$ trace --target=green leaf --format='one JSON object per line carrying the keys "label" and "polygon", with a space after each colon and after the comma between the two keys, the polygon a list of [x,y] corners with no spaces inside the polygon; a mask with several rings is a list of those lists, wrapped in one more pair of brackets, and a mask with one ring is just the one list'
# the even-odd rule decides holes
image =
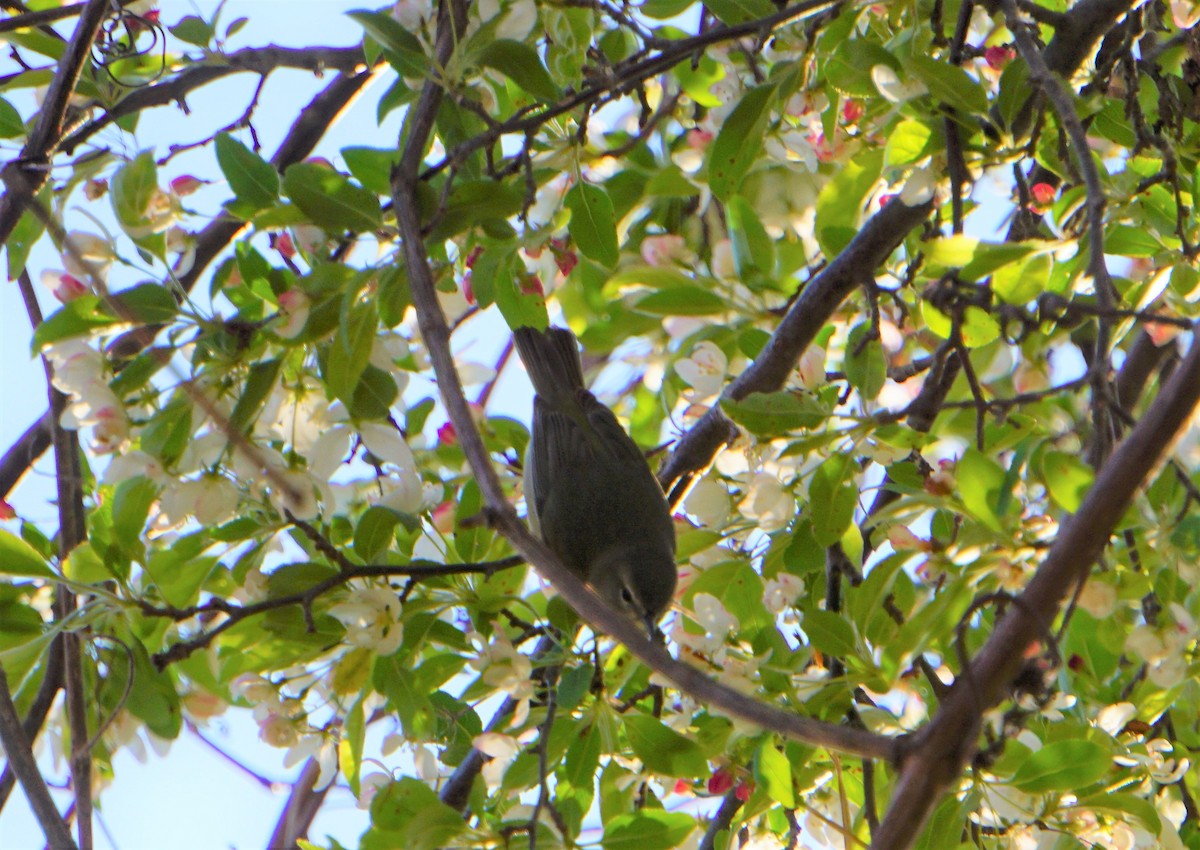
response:
{"label": "green leaf", "polygon": [[1104,247],[1106,254],[1136,258],[1147,258],[1155,255],[1164,249],[1163,245],[1154,235],[1153,231],[1145,227],[1135,227],[1127,225],[1119,225],[1109,229],[1105,234]]}
{"label": "green leaf", "polygon": [[88,335],[95,331],[112,325],[125,323],[154,324],[169,322],[177,314],[177,305],[173,295],[164,287],[154,282],[136,286],[103,300],[94,295],[84,295],[69,302],[38,326],[33,336],[34,351],[48,344],[72,337]]}
{"label": "green leaf", "polygon": [[707,772],[707,761],[698,745],[651,716],[642,714],[626,715],[624,727],[634,753],[640,758],[648,770],[669,777],[699,776]]}
{"label": "green leaf", "polygon": [[872,77],[872,70],[875,66],[884,65],[899,73],[903,70],[901,61],[879,44],[866,38],[849,38],[841,43],[833,52],[826,65],[826,76],[831,85],[843,95],[851,97],[878,97],[878,91]]}
{"label": "green leaf", "polygon": [[324,165],[313,163],[298,163],[289,167],[284,175],[283,186],[287,195],[313,223],[333,233],[345,231],[362,232],[378,229],[382,223],[382,214],[378,199],[375,194],[350,182],[347,177]]}
{"label": "green leaf", "polygon": [[749,90],[725,121],[710,148],[708,171],[709,186],[715,197],[722,202],[728,202],[738,188],[754,162],[760,150],[776,89],[775,83],[768,83]]}
{"label": "green leaf", "polygon": [[375,148],[356,146],[342,148],[340,153],[352,175],[367,189],[379,195],[389,195],[391,190],[391,171],[399,164],[400,152],[397,148]]}
{"label": "green leaf", "polygon": [[15,138],[25,135],[24,124],[18,111],[5,98],[0,98],[0,138]]}
{"label": "green leaf", "polygon": [[824,653],[843,659],[854,656],[857,652],[857,643],[852,626],[840,615],[834,612],[818,609],[805,611],[802,626],[814,647]]}
{"label": "green leaf", "polygon": [[1027,793],[1044,793],[1054,791],[1071,791],[1076,793],[1102,778],[1108,773],[1111,763],[1111,752],[1092,740],[1061,740],[1046,745],[1035,752],[1017,771],[1011,780],[1014,786]]}
{"label": "green leaf", "polygon": [[503,317],[510,327],[520,327],[526,325],[543,329],[549,325],[549,320],[544,293],[535,283],[530,274],[514,263],[510,267],[513,271],[506,275],[497,275],[494,282],[496,303]]}
{"label": "green leaf", "polygon": [[697,286],[686,286],[651,293],[634,301],[631,307],[638,312],[656,316],[697,316],[724,314],[730,307],[719,295]]}
{"label": "green leaf", "polygon": [[168,27],[169,32],[183,42],[202,47],[208,45],[216,34],[211,25],[201,18],[193,15],[189,15],[182,18],[176,25]]}
{"label": "green leaf", "polygon": [[1042,477],[1055,503],[1068,513],[1073,513],[1078,510],[1094,481],[1094,470],[1077,456],[1063,452],[1051,451],[1044,454],[1041,459],[1041,469]]}
{"label": "green leaf", "polygon": [[854,510],[857,504],[858,492],[853,480],[856,468],[852,456],[848,454],[838,454],[828,459],[815,470],[809,488],[809,510],[812,518],[814,538],[823,546],[829,546],[839,541],[853,519]]}
{"label": "green leaf", "polygon": [[141,538],[151,507],[158,495],[158,484],[141,476],[123,481],[116,487],[112,503],[112,524],[115,539],[120,547],[131,557],[141,560],[142,554]]}
{"label": "green leaf", "polygon": [[580,181],[567,192],[564,201],[571,214],[568,226],[569,233],[580,251],[587,257],[609,268],[614,267],[619,259],[615,216],[612,201],[602,187]]}
{"label": "green leaf", "polygon": [[771,620],[763,605],[764,585],[761,577],[745,562],[735,560],[705,569],[688,588],[684,599],[689,606],[697,594],[708,593],[717,598],[729,613],[738,619],[740,631],[746,632],[767,624]]}
{"label": "green leaf", "polygon": [[784,391],[769,393],[754,392],[739,401],[723,397],[720,402],[722,408],[733,421],[759,436],[777,436],[799,430],[811,429],[819,425],[824,419],[824,413],[813,396]]}
{"label": "green leaf", "polygon": [[996,509],[1005,480],[1005,471],[991,459],[974,448],[967,448],[956,467],[955,476],[963,502],[972,515],[993,531],[1002,531],[1002,525]]}
{"label": "green leaf", "polygon": [[34,548],[20,538],[5,530],[0,529],[0,574],[20,577],[54,579],[56,575]]}
{"label": "green leaf", "polygon": [[495,39],[487,43],[479,53],[478,60],[482,65],[493,69],[510,78],[522,89],[542,101],[553,102],[560,98],[561,92],[551,77],[536,50],[524,43],[508,39]]}
{"label": "green leaf", "polygon": [[182,727],[181,703],[170,674],[156,669],[144,644],[128,633],[120,636],[133,655],[133,670],[124,652],[116,652],[110,660],[109,670],[102,684],[106,703],[120,698],[128,684],[130,690],[125,706],[134,716],[142,720],[155,735],[168,740],[176,739]]}
{"label": "green leaf", "polygon": [[399,521],[398,513],[389,508],[375,504],[367,509],[355,527],[353,544],[356,554],[365,562],[369,563],[378,559],[389,547],[394,538],[395,528]]}
{"label": "green leaf", "polygon": [[349,400],[367,366],[378,329],[378,321],[374,303],[370,301],[343,304],[343,319],[330,345],[323,374],[330,392],[344,402]]}
{"label": "green leaf", "polygon": [[372,828],[364,838],[363,849],[370,850],[386,847],[403,847],[407,850],[431,850],[455,843],[454,839],[468,827],[459,812],[439,800],[437,794],[422,782],[412,777],[403,777],[376,792],[371,805]]}
{"label": "green leaf", "polygon": [[908,60],[910,67],[925,84],[932,96],[938,101],[954,108],[973,114],[984,114],[987,109],[987,97],[980,83],[973,79],[963,68],[919,54],[913,54]]}
{"label": "green leaf", "polygon": [[[381,48],[384,56],[402,77],[423,79],[430,70],[429,62],[418,38],[406,29],[394,18],[389,15],[376,12],[358,10],[347,13],[348,17],[360,24],[364,30]],[[399,82],[406,90],[411,88],[401,79]]]}
{"label": "green leaf", "polygon": [[756,782],[767,795],[785,808],[792,809],[796,806],[791,765],[786,755],[775,747],[773,736],[767,736],[761,741],[755,757],[753,771]]}
{"label": "green leaf", "polygon": [[776,267],[774,240],[769,236],[750,203],[743,196],[735,195],[726,206],[731,244],[735,267],[740,277],[746,279],[756,274],[771,275]]}
{"label": "green leaf", "polygon": [[[26,210],[20,217],[5,245],[8,259],[8,280],[15,280],[26,267],[27,261],[34,246],[44,233],[45,228],[40,218],[31,211]],[[49,209],[53,199],[54,188],[49,182],[38,194],[35,202],[41,204],[44,209]]]}
{"label": "green leaf", "polygon": [[885,150],[885,165],[889,167],[901,167],[913,165],[931,154],[936,148],[938,139],[933,129],[923,121],[908,119],[900,122],[888,135]]}
{"label": "green leaf", "polygon": [[1011,263],[996,269],[992,275],[991,285],[993,292],[1007,303],[1015,305],[1024,305],[1031,301],[1047,289],[1053,262],[1049,254],[1038,254],[1021,263]]}
{"label": "green leaf", "polygon": [[1000,337],[1000,328],[997,322],[990,313],[979,307],[971,305],[965,309],[961,329],[964,344],[969,350],[989,344]]}
{"label": "green leaf", "polygon": [[147,151],[141,153],[131,161],[118,168],[111,181],[110,192],[112,207],[118,221],[124,229],[132,235],[138,233],[146,226],[148,209],[155,194],[158,190],[157,167],[152,152]]}
{"label": "green leaf", "polygon": [[239,397],[229,417],[229,424],[231,428],[244,433],[249,431],[275,386],[283,362],[280,358],[254,362],[250,367]]}
{"label": "green leaf", "polygon": [[1106,792],[1081,799],[1076,804],[1081,811],[1099,812],[1125,823],[1131,818],[1138,821],[1151,835],[1158,835],[1162,828],[1161,819],[1153,803],[1132,793]]}
{"label": "green leaf", "polygon": [[219,133],[214,142],[218,163],[236,198],[252,211],[267,207],[275,203],[278,198],[280,181],[276,168],[227,133]]}
{"label": "green leaf", "polygon": [[657,809],[644,809],[634,813],[617,815],[606,822],[600,843],[604,850],[672,850],[683,845],[688,837],[697,827],[696,819],[691,815],[680,812],[669,812]]}
{"label": "green leaf", "polygon": [[871,400],[877,397],[885,382],[887,373],[886,360],[882,345],[877,333],[873,331],[869,323],[861,323],[852,329],[847,340],[844,368],[848,381],[856,388],[864,399]]}
{"label": "green leaf", "polygon": [[766,17],[778,10],[770,0],[706,0],[705,7],[722,22],[731,26],[750,22]]}
{"label": "green leaf", "polygon": [[390,414],[390,409],[399,394],[395,379],[388,372],[369,363],[363,371],[350,399],[345,403],[352,418],[362,421],[382,420]]}
{"label": "green leaf", "polygon": [[816,235],[827,256],[833,257],[842,250],[859,230],[864,212],[864,201],[868,192],[875,187],[882,171],[884,151],[877,147],[859,152],[850,162],[843,165],[837,173],[821,190],[818,196],[816,211]]}

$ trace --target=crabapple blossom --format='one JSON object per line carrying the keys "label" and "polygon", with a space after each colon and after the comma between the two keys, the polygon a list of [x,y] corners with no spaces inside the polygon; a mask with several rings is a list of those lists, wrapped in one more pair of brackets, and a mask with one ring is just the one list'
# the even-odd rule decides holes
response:
{"label": "crabapple blossom", "polygon": [[679,361],[675,365],[676,372],[692,389],[691,395],[694,402],[717,395],[724,387],[728,360],[725,354],[716,344],[709,341],[703,341],[694,347],[690,357]]}
{"label": "crabapple blossom", "polygon": [[778,615],[794,604],[796,600],[804,590],[805,586],[803,579],[790,573],[781,572],[766,581],[764,590],[763,603],[765,608],[773,615]]}
{"label": "crabapple blossom", "polygon": [[721,483],[710,478],[704,478],[693,487],[684,501],[684,508],[699,520],[703,526],[714,529],[721,529],[729,519],[731,508],[731,500],[727,489]]}
{"label": "crabapple blossom", "polygon": [[385,586],[353,589],[347,599],[332,605],[328,612],[346,627],[346,641],[351,644],[369,649],[382,656],[392,655],[398,649],[403,639],[403,625],[399,620],[401,605],[396,592]]}
{"label": "crabapple blossom", "polygon": [[472,739],[473,747],[490,758],[483,768],[481,772],[490,793],[498,788],[508,768],[520,753],[521,746],[517,739],[509,735],[495,732],[485,732]]}
{"label": "crabapple blossom", "polygon": [[768,473],[758,473],[753,478],[745,496],[740,504],[740,509],[745,516],[756,521],[759,529],[767,533],[784,529],[796,515],[796,499],[775,476]]}
{"label": "crabapple blossom", "polygon": [[360,792],[357,798],[356,807],[361,810],[369,810],[372,802],[379,790],[391,784],[394,778],[389,774],[380,772],[373,772],[362,777],[360,781]]}
{"label": "crabapple blossom", "polygon": [[685,241],[683,237],[675,234],[663,234],[644,237],[641,244],[641,256],[648,265],[654,267],[663,267],[686,262],[690,254]]}

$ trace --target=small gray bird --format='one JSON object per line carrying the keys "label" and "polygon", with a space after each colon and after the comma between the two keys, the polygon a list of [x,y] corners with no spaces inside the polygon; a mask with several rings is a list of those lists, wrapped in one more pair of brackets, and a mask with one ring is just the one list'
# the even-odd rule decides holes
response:
{"label": "small gray bird", "polygon": [[531,526],[572,572],[594,588],[607,603],[645,627],[652,636],[659,619],[672,600],[677,580],[674,526],[666,499],[641,450],[618,422],[614,414],[585,388],[577,342],[570,330],[552,327],[544,331],[522,326],[514,331],[515,344],[535,389],[532,436],[525,463],[525,489]]}

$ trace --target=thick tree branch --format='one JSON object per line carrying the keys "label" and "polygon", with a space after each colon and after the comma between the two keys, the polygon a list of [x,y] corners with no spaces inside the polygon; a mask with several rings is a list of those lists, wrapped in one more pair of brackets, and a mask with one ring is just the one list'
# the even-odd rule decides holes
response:
{"label": "thick tree branch", "polygon": [[874,846],[876,850],[904,850],[919,836],[922,824],[974,751],[983,713],[1006,697],[1028,647],[1048,632],[1060,607],[1102,553],[1118,523],[1143,481],[1165,456],[1170,445],[1186,425],[1200,397],[1200,337],[1169,382],[1101,470],[1078,511],[1062,523],[1060,532],[1036,573],[967,670],[962,673],[930,725],[920,732],[910,749]]}
{"label": "thick tree branch", "polygon": [[248,48],[223,56],[213,55],[201,63],[188,66],[174,77],[151,86],[135,89],[98,118],[86,124],[64,140],[60,148],[68,155],[97,133],[124,117],[149,109],[184,102],[188,94],[218,79],[237,73],[249,72],[265,76],[280,68],[307,70],[317,74],[331,69],[351,76],[364,69],[366,62],[361,46],[345,47],[288,48],[271,45],[261,48]]}
{"label": "thick tree branch", "polygon": [[58,811],[40,773],[32,752],[30,739],[23,728],[13,703],[4,669],[0,664],[0,739],[9,765],[21,783],[35,815],[46,836],[48,846],[56,850],[76,850],[77,845],[72,839],[65,821]]}
{"label": "thick tree branch", "polygon": [[5,187],[5,194],[0,200],[0,243],[7,243],[28,202],[42,188],[49,176],[50,160],[60,141],[65,117],[69,102],[81,75],[102,22],[112,9],[109,0],[91,0],[84,11],[59,63],[57,71],[46,93],[38,119],[30,133],[19,157],[5,165],[0,175]]}
{"label": "thick tree branch", "polygon": [[[886,260],[908,233],[926,219],[933,208],[931,202],[910,207],[897,200],[888,204],[866,223],[850,244],[805,286],[756,360],[731,383],[723,395],[724,399],[739,400],[754,392],[772,392],[782,388],[802,354],[845,299]],[[658,473],[659,479],[675,504],[679,493],[686,492],[694,475],[707,468],[722,447],[736,436],[735,428],[717,403],[711,408],[682,436]]]}

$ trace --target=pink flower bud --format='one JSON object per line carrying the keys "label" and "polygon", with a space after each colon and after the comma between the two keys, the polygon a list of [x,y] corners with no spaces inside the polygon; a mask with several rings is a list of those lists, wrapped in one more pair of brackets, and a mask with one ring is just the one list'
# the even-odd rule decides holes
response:
{"label": "pink flower bud", "polygon": [[451,502],[444,502],[436,507],[432,513],[432,521],[435,528],[442,534],[449,534],[453,532],[454,528],[454,521],[455,505]]}
{"label": "pink flower bud", "polygon": [[714,134],[707,130],[696,128],[689,131],[686,136],[686,143],[689,148],[702,151],[705,150],[714,138]]}
{"label": "pink flower bud", "polygon": [[1032,206],[1035,211],[1039,213],[1043,213],[1055,199],[1056,193],[1056,189],[1053,185],[1043,182],[1039,182],[1030,187],[1030,191],[1032,196]]}
{"label": "pink flower bud", "polygon": [[861,101],[854,99],[850,99],[845,102],[843,106],[842,115],[844,123],[849,124],[854,124],[862,117],[865,112],[865,107]]}
{"label": "pink flower bud", "polygon": [[484,251],[484,246],[476,246],[467,257],[465,261],[465,265],[467,269],[473,269],[473,266]]}
{"label": "pink flower bud", "polygon": [[0,520],[12,519],[16,517],[15,509],[4,499],[0,497]]}
{"label": "pink flower bud", "polygon": [[87,286],[75,277],[67,273],[62,273],[58,279],[58,285],[53,289],[53,293],[57,300],[65,304],[85,294],[89,291]]}
{"label": "pink flower bud", "polygon": [[462,278],[462,289],[463,295],[468,304],[472,306],[476,305],[476,299],[473,290],[473,273],[469,268]]}
{"label": "pink flower bud", "polygon": [[438,443],[445,445],[457,445],[458,441],[456,429],[452,422],[446,422],[437,429]]}
{"label": "pink flower bud", "polygon": [[271,234],[270,241],[271,247],[278,251],[285,259],[290,259],[294,257],[297,252],[293,241],[290,234],[286,233]]}
{"label": "pink flower bud", "polygon": [[885,207],[897,197],[897,193],[888,193],[879,197],[879,205],[881,209]]}
{"label": "pink flower bud", "polygon": [[208,182],[192,175],[182,175],[174,178],[170,181],[170,186],[171,192],[177,196],[182,197],[192,194]]}
{"label": "pink flower bud", "polygon": [[733,774],[729,769],[722,767],[710,776],[707,782],[707,789],[710,794],[716,795],[723,794],[730,790],[734,784],[735,778]]}
{"label": "pink flower bud", "polygon": [[1004,46],[993,46],[985,49],[984,54],[984,58],[989,67],[995,70],[1001,70],[1016,56],[1016,52],[1013,48]]}

